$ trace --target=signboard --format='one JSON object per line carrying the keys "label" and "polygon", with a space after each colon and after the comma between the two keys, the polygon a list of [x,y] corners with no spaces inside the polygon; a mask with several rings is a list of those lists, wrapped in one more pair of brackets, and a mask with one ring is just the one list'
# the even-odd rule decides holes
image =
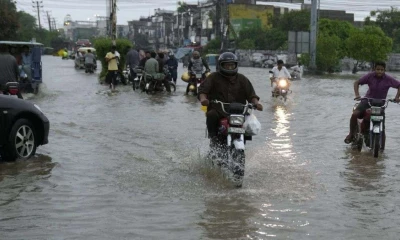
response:
{"label": "signboard", "polygon": [[206,37],[201,37],[201,46],[203,46],[207,45],[208,41],[208,38]]}
{"label": "signboard", "polygon": [[[238,38],[241,30],[249,29],[257,27],[261,27],[261,20],[259,19],[231,19],[230,21],[233,29],[236,34],[236,35]],[[235,37],[234,36],[234,34],[231,30],[230,32],[231,38]]]}
{"label": "signboard", "polygon": [[299,32],[289,31],[288,34],[288,51],[291,52],[298,54],[301,53],[309,53],[309,49],[310,41],[309,42],[310,37],[310,33],[308,32]]}

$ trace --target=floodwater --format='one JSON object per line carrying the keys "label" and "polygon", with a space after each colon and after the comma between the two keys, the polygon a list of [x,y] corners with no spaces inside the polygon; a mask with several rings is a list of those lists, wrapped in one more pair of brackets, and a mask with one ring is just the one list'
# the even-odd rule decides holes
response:
{"label": "floodwater", "polygon": [[[118,86],[118,92],[111,94],[104,85],[98,85],[97,75],[87,75],[81,70],[74,70],[72,61],[48,56],[43,58],[45,84],[38,96],[27,95],[27,100],[38,104],[51,121],[49,144],[39,148],[36,157],[29,160],[0,164],[0,239],[328,239],[398,239],[400,222],[400,175],[399,129],[400,107],[390,103],[387,112],[387,141],[385,153],[376,160],[366,148],[360,153],[353,152],[342,142],[348,131],[348,122],[353,104],[353,81],[344,75],[307,78],[293,82],[292,92],[286,104],[271,98],[267,69],[239,68],[253,83],[265,111],[255,113],[262,125],[262,132],[246,145],[246,168],[243,188],[234,188],[217,170],[210,168],[204,157],[209,145],[205,136],[205,116],[194,96],[184,96],[186,84],[179,79],[176,92],[170,95],[166,93],[150,96],[133,90],[127,86]],[[390,90],[390,96],[394,96],[396,91]]]}

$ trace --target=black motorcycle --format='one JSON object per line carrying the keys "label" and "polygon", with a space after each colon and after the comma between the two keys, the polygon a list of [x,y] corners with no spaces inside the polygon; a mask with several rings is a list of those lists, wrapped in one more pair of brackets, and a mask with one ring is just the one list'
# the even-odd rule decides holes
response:
{"label": "black motorcycle", "polygon": [[175,92],[176,90],[176,86],[174,82],[172,81],[172,77],[168,69],[168,67],[164,67],[164,75],[165,75],[164,79],[156,79],[150,75],[145,73],[144,74],[144,83],[144,87],[143,91],[144,91],[148,94],[154,94],[157,92],[161,92],[165,90],[166,89],[164,85],[164,80],[168,80],[170,86],[171,92]]}

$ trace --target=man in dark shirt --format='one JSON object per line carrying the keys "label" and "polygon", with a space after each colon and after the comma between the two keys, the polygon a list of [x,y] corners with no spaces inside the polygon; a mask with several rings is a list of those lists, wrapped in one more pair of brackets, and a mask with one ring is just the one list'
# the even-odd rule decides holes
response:
{"label": "man in dark shirt", "polygon": [[17,82],[18,80],[19,70],[17,62],[14,56],[12,56],[8,51],[8,47],[5,45],[0,45],[0,93],[5,90],[5,86],[7,82]]}
{"label": "man in dark shirt", "polygon": [[208,134],[212,141],[216,141],[216,138],[218,130],[219,120],[225,116],[225,114],[219,105],[215,104],[210,104],[210,100],[218,100],[227,103],[236,102],[246,104],[246,101],[256,104],[257,110],[262,111],[263,107],[259,102],[259,98],[255,93],[254,89],[250,81],[243,75],[238,72],[238,60],[235,54],[227,52],[222,54],[221,54],[218,60],[219,72],[211,73],[199,87],[199,100],[203,106],[208,106],[206,115],[207,117],[206,124],[207,122]]}
{"label": "man in dark shirt", "polygon": [[164,73],[164,64],[165,66],[164,59],[164,53],[160,52],[159,54],[158,52],[158,56],[157,60],[159,64],[159,73]]}
{"label": "man in dark shirt", "polygon": [[145,54],[145,59],[144,57],[141,61],[140,59],[139,67],[143,68],[144,69],[146,61],[151,58],[151,54],[150,51],[146,51]]}
{"label": "man in dark shirt", "polygon": [[127,53],[126,58],[126,65],[129,66],[130,72],[130,79],[129,79],[132,83],[134,79],[135,79],[137,75],[134,70],[135,68],[139,66],[140,60],[139,54],[137,49],[131,48],[129,52]]}

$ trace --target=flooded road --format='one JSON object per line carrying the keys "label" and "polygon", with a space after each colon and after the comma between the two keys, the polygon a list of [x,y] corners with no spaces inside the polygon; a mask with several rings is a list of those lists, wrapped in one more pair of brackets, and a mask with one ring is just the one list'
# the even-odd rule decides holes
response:
{"label": "flooded road", "polygon": [[[305,79],[293,82],[292,93],[286,105],[271,98],[267,69],[240,68],[240,72],[245,74],[251,80],[264,107],[264,111],[255,113],[262,125],[262,133],[247,144],[246,169],[243,188],[235,189],[217,172],[211,169],[203,157],[209,147],[205,136],[205,117],[196,98],[184,95],[186,84],[179,79],[176,93],[151,96],[133,91],[131,87],[119,85],[117,94],[109,94],[106,86],[98,85],[97,75],[87,75],[81,70],[74,70],[73,61],[47,56],[43,58],[45,86],[39,95],[26,97],[40,106],[51,122],[49,144],[39,148],[36,157],[31,160],[0,164],[0,239],[326,239],[398,239],[400,220],[400,175],[399,129],[400,107],[390,103],[387,112],[387,143],[384,155],[376,161],[365,148],[362,153],[354,153],[342,142],[348,131],[348,122],[353,104],[353,81],[341,76]],[[389,96],[394,97],[395,91],[391,89]],[[366,87],[361,87],[361,92],[366,93]]]}

